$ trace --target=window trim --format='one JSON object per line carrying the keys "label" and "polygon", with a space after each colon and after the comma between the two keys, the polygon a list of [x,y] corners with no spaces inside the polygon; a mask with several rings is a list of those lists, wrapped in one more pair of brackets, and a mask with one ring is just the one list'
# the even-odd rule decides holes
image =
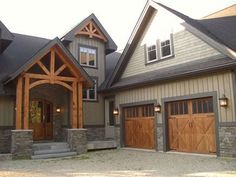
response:
{"label": "window trim", "polygon": [[97,102],[98,100],[98,95],[97,91],[98,85],[98,78],[96,77],[92,77],[92,80],[95,81],[94,87],[94,91],[95,99],[92,99],[88,98],[89,96],[89,90],[91,90],[87,88],[86,91],[86,95],[87,97],[82,99],[84,100],[82,101],[93,102]]}
{"label": "window trim", "polygon": [[[79,44],[78,47],[78,61],[81,66],[84,67],[95,69],[98,69],[98,48],[97,47],[81,44]],[[94,66],[82,64],[80,60],[80,49],[81,47],[90,49],[94,49],[96,51],[96,55],[95,64]]]}
{"label": "window trim", "polygon": [[150,65],[155,63],[158,62],[167,61],[165,60],[170,59],[174,57],[175,56],[174,53],[174,46],[173,39],[173,35],[171,32],[169,39],[167,39],[165,40],[170,40],[170,45],[171,55],[165,56],[166,57],[161,57],[161,51],[162,53],[161,46],[161,40],[159,39],[156,40],[156,44],[152,44],[155,45],[156,45],[156,57],[157,59],[150,61],[148,59],[148,47],[152,45],[148,45],[146,44],[144,45],[145,59],[145,65]]}
{"label": "window trim", "polygon": [[[147,45],[145,46],[146,50],[146,64],[150,64],[155,62],[158,61],[158,52],[156,51],[158,51],[157,47],[159,47],[155,44],[157,43],[149,45]],[[148,47],[152,46],[155,45],[156,49],[155,48],[156,54],[156,59],[150,61],[149,58],[149,52],[148,54],[149,50],[148,52]]]}
{"label": "window trim", "polygon": [[[160,60],[165,60],[163,59],[169,58],[173,56],[174,56],[173,43],[173,35],[172,32],[169,36],[169,38],[164,40],[159,40],[159,48],[160,56]],[[169,55],[162,57],[162,49],[161,42],[167,41],[168,39],[170,42],[170,55]]]}

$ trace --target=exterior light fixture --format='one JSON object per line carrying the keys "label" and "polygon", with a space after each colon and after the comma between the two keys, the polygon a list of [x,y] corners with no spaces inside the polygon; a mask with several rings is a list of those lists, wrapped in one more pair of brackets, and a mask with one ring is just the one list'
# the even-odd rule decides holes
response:
{"label": "exterior light fixture", "polygon": [[219,103],[221,107],[227,107],[228,105],[228,98],[223,94],[224,95],[220,98],[219,99]]}
{"label": "exterior light fixture", "polygon": [[160,113],[161,111],[161,106],[158,102],[158,104],[154,106],[154,112]]}
{"label": "exterior light fixture", "polygon": [[61,109],[58,105],[56,108],[56,112],[59,113],[61,112]]}
{"label": "exterior light fixture", "polygon": [[113,115],[119,115],[119,109],[117,108],[113,110]]}

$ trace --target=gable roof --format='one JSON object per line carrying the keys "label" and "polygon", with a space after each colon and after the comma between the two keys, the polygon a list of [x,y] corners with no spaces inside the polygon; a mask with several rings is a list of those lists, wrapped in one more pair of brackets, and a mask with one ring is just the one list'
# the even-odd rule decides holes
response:
{"label": "gable roof", "polygon": [[15,37],[12,43],[6,50],[3,54],[0,55],[0,81],[2,84],[6,84],[13,80],[14,79],[37,59],[39,58],[46,53],[49,49],[55,45],[59,46],[60,48],[64,53],[72,62],[79,70],[89,84],[92,84],[93,82],[86,72],[84,70],[79,64],[75,58],[72,55],[64,46],[58,38],[51,40],[29,36],[19,34],[15,34]]}
{"label": "gable roof", "polygon": [[[216,25],[211,22],[202,20],[196,20],[189,17],[181,13],[162,4],[151,0],[148,0],[140,16],[130,37],[123,52],[117,65],[112,75],[110,80],[107,83],[106,87],[111,87],[120,77],[126,67],[129,60],[134,50],[134,49],[137,45],[138,41],[143,33],[148,23],[154,15],[156,13],[158,6],[160,6],[175,15],[181,19],[187,24],[196,29],[207,36],[214,41],[223,45],[227,47],[227,49],[233,49],[234,54],[236,50],[235,46],[235,42],[236,38],[232,39],[230,37],[224,38],[224,35],[226,35],[226,33],[231,33],[231,37],[234,34],[233,29],[235,29],[236,25],[235,23],[231,24],[232,28],[228,29],[227,30],[228,26],[223,26],[230,23],[235,19],[235,17],[229,20],[223,20],[217,25]],[[215,28],[216,26],[221,28]],[[226,50],[226,51],[230,53],[228,50]],[[227,35],[230,36],[230,34]]]}
{"label": "gable roof", "polygon": [[115,50],[116,52],[117,46],[105,29],[97,18],[94,14],[91,14],[67,33],[61,38],[61,39],[63,43],[67,43],[72,42],[72,41],[75,37],[75,33],[79,30],[83,28],[89,21],[93,21],[98,27],[108,40],[105,45],[105,53],[108,54],[114,52]]}

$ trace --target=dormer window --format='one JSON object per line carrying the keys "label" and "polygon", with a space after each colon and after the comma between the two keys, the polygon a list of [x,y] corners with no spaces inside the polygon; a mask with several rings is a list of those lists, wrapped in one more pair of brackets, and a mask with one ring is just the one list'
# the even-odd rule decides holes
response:
{"label": "dormer window", "polygon": [[172,46],[171,41],[170,39],[166,39],[168,40],[164,40],[160,42],[160,53],[161,57],[160,55],[161,59],[162,59],[172,56],[172,49],[171,44]]}
{"label": "dormer window", "polygon": [[147,47],[147,60],[148,64],[150,62],[152,62],[157,60],[157,54],[156,45],[151,45]]}
{"label": "dormer window", "polygon": [[146,64],[149,64],[154,63],[161,60],[173,57],[174,53],[173,46],[173,39],[172,34],[164,40],[157,39],[156,44],[151,45],[147,46],[146,44]]}
{"label": "dormer window", "polygon": [[79,47],[79,61],[82,66],[93,67],[95,67],[93,68],[97,67],[97,61],[96,63],[97,55],[97,49],[88,47],[84,47],[83,46]]}

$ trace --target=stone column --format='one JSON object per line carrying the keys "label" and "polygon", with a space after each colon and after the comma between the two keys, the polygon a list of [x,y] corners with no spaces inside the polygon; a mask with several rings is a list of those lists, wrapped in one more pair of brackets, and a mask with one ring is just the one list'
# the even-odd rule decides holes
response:
{"label": "stone column", "polygon": [[84,129],[80,128],[78,129],[68,129],[67,132],[67,138],[66,138],[71,150],[77,152],[77,154],[79,154],[86,153],[87,151],[87,129]]}
{"label": "stone column", "polygon": [[220,150],[220,156],[231,157],[236,157],[236,127],[232,126],[227,126],[229,127],[219,127],[219,134]]}
{"label": "stone column", "polygon": [[159,151],[163,151],[163,127],[158,125],[157,126],[157,150]]}
{"label": "stone column", "polygon": [[31,159],[32,152],[33,138],[33,131],[31,130],[12,130],[11,133],[12,133],[11,138],[11,148],[12,158],[15,159]]}

